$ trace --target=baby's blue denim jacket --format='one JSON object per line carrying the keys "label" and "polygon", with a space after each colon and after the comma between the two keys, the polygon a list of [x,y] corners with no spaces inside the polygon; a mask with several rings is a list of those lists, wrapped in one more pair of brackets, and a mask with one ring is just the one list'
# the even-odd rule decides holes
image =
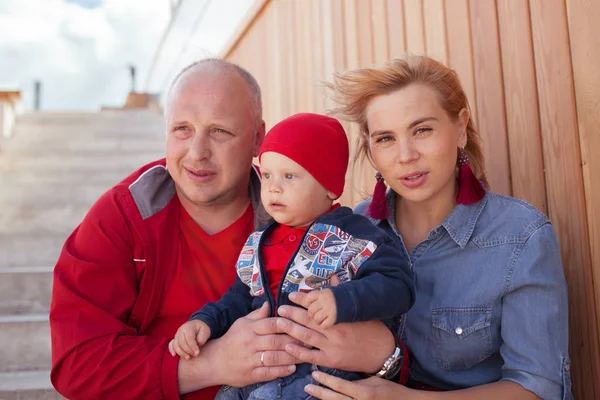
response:
{"label": "baby's blue denim jacket", "polygon": [[[407,346],[412,357],[410,378],[427,385],[447,390],[465,388],[503,380],[516,382],[543,399],[572,399],[568,342],[568,313],[567,290],[556,235],[548,218],[526,202],[488,192],[480,202],[469,206],[457,205],[451,214],[408,254],[394,223],[396,195],[391,189],[386,196],[391,215],[387,220],[371,220],[392,237],[413,269],[416,289],[416,303],[403,318],[399,333]],[[366,215],[370,199],[357,205],[355,212]]]}

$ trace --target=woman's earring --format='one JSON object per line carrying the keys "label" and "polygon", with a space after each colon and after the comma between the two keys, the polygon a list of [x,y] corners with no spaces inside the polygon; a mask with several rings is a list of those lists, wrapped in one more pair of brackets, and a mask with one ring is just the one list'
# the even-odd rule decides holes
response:
{"label": "woman's earring", "polygon": [[380,172],[376,172],[376,178],[377,182],[375,186],[374,192],[369,208],[368,213],[370,217],[376,219],[381,220],[386,219],[389,215],[389,211],[387,206],[386,195],[386,186],[384,182],[384,179]]}
{"label": "woman's earring", "polygon": [[463,146],[459,151],[458,160],[457,162],[459,171],[458,183],[459,187],[456,203],[459,204],[468,205],[473,204],[481,200],[485,195],[485,190],[474,174],[469,164],[469,158]]}

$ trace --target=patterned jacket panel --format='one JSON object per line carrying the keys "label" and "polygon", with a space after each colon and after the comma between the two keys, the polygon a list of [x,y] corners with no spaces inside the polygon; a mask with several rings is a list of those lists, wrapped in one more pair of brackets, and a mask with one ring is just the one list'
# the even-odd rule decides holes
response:
{"label": "patterned jacket panel", "polygon": [[[298,291],[306,292],[327,287],[333,274],[337,274],[342,282],[352,280],[357,274],[360,267],[374,253],[378,246],[371,241],[354,237],[336,226],[323,223],[315,223],[308,230],[296,255],[286,274],[281,290],[287,293]],[[265,231],[255,231],[248,239],[241,253],[236,266],[239,278],[250,288],[251,296],[262,296],[264,292],[264,287],[261,277],[261,269],[258,254],[260,240]]]}

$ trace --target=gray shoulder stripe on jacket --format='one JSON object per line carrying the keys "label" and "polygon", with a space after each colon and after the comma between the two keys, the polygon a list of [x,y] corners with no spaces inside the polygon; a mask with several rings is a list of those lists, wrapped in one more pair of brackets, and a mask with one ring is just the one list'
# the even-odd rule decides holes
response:
{"label": "gray shoulder stripe on jacket", "polygon": [[162,210],[171,200],[175,194],[175,185],[166,167],[161,165],[156,165],[146,171],[135,181],[128,187],[143,219],[147,219]]}

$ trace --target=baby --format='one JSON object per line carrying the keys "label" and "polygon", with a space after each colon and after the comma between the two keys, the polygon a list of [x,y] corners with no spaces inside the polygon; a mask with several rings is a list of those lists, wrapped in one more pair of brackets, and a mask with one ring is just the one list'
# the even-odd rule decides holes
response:
{"label": "baby", "polygon": [[[414,302],[413,276],[408,265],[389,237],[365,217],[353,214],[352,210],[333,203],[343,192],[349,155],[348,141],[343,128],[336,119],[316,114],[304,113],[292,116],[275,125],[266,136],[259,153],[262,181],[261,198],[263,205],[274,221],[250,235],[238,258],[236,282],[218,302],[208,304],[191,316],[190,320],[180,327],[170,345],[171,352],[183,357],[195,357],[206,340],[221,337],[235,321],[268,302],[272,311],[285,304],[293,304],[287,299],[290,293],[296,291],[308,292],[308,314],[323,329],[342,322],[376,320],[390,320],[408,311]],[[334,370],[301,363],[293,375],[281,380],[256,384],[243,388],[223,387],[215,399],[270,398],[305,399],[304,386],[312,382],[311,371],[319,369],[350,380],[361,379],[360,373]],[[342,283],[336,286],[329,285],[334,274]],[[196,342],[197,346],[187,346],[186,337]]]}

